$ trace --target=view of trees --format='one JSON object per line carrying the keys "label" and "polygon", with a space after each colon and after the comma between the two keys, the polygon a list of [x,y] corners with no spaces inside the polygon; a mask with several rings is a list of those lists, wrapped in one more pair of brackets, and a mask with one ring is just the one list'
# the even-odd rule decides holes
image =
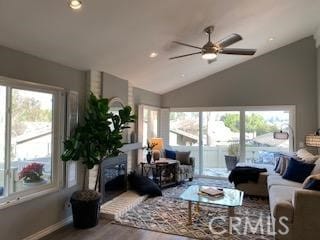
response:
{"label": "view of trees", "polygon": [[12,130],[13,136],[17,136],[23,134],[26,128],[25,122],[52,122],[52,111],[48,109],[41,108],[41,104],[39,100],[32,97],[27,96],[23,96],[19,94],[19,90],[14,90],[12,94],[12,117],[11,115],[12,121]]}
{"label": "view of trees", "polygon": [[[268,123],[262,115],[256,114],[252,113],[254,114],[247,115],[245,120],[246,132],[256,132],[257,135],[261,135],[266,133],[273,132],[278,130],[278,126]],[[239,132],[240,130],[240,122],[239,115],[237,114],[225,114],[227,115],[223,116],[221,120],[223,121],[225,125],[235,132]]]}

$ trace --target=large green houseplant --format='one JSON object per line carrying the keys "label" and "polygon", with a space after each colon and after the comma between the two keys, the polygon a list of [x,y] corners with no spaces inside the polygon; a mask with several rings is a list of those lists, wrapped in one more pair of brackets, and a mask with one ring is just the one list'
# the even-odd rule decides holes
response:
{"label": "large green houseplant", "polygon": [[[85,168],[83,184],[83,189],[74,193],[71,199],[74,220],[74,224],[76,227],[85,228],[95,226],[97,223],[97,216],[99,205],[100,195],[96,191],[99,191],[100,169],[101,164],[104,158],[117,156],[122,152],[119,150],[123,145],[122,136],[125,129],[129,128],[129,123],[134,122],[136,117],[131,112],[132,110],[130,106],[125,106],[119,110],[119,114],[110,113],[109,100],[105,98],[98,99],[95,95],[91,93],[88,100],[88,105],[86,110],[83,124],[79,124],[70,137],[64,143],[65,150],[61,156],[61,159],[66,162],[71,160],[76,161],[81,160]],[[98,172],[95,187],[95,191],[90,190],[85,190],[85,181],[88,170],[93,168],[96,165],[98,165]],[[88,219],[88,214],[92,216],[91,222]],[[88,212],[90,208],[92,208],[92,213]]]}

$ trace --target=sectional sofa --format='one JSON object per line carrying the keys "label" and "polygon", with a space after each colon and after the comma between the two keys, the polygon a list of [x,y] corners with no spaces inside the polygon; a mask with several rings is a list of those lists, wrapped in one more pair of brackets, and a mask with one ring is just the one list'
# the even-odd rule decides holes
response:
{"label": "sectional sofa", "polygon": [[[274,171],[273,167],[259,164],[255,167],[266,167],[268,171],[260,174],[259,178],[257,183],[251,183],[239,184],[235,187],[250,195],[269,197],[271,215],[274,226],[276,240],[313,240],[320,239],[320,191],[308,190],[303,189],[303,184],[285,179],[278,173]],[[315,166],[310,175],[320,174],[320,158],[314,162]],[[291,158],[291,155],[280,154],[280,158]]]}

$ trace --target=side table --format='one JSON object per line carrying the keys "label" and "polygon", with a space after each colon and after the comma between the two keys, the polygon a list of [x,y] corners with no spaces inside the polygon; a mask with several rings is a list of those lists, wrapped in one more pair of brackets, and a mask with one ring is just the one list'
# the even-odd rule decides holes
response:
{"label": "side table", "polygon": [[168,187],[169,186],[176,185],[177,164],[177,160],[163,160],[162,158],[162,160],[150,163],[144,162],[140,162],[141,168],[141,175],[149,177],[150,176],[150,172],[151,170],[152,179],[155,183],[159,185],[160,188]]}

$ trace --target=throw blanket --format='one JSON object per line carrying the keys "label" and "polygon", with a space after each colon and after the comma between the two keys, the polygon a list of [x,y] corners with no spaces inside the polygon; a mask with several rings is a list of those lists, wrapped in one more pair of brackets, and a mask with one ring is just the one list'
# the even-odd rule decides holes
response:
{"label": "throw blanket", "polygon": [[258,168],[245,166],[243,167],[237,167],[232,170],[228,178],[231,183],[234,182],[235,186],[241,183],[248,183],[249,181],[257,183],[259,178],[259,174],[262,172],[267,172],[267,169],[263,168]]}

